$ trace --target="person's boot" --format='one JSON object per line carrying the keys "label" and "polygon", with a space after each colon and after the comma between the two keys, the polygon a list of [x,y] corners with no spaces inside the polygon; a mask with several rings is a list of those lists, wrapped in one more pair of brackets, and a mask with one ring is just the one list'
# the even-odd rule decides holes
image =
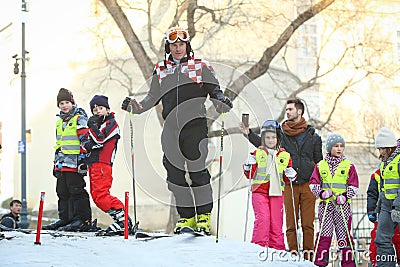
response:
{"label": "person's boot", "polygon": [[190,217],[192,218],[180,218],[177,222],[174,231],[175,234],[180,234],[180,231],[182,227],[189,227],[195,230],[196,230],[196,222],[195,217]]}
{"label": "person's boot", "polygon": [[53,223],[46,225],[42,226],[41,230],[58,230],[58,228],[65,226],[69,223],[68,222],[62,219],[59,220]]}
{"label": "person's boot", "polygon": [[197,227],[196,231],[201,232],[207,235],[210,235],[210,221],[211,213],[203,213],[205,214],[201,214],[197,215],[197,220],[196,225],[197,223]]}
{"label": "person's boot", "polygon": [[356,267],[353,255],[351,248],[345,247],[347,248],[342,248],[340,249],[341,255],[340,254],[341,260],[341,266],[344,267]]}
{"label": "person's boot", "polygon": [[[114,222],[104,231],[108,234],[113,235],[124,235],[125,221],[125,213],[123,209],[121,209],[117,210],[111,209],[106,212],[113,218]],[[133,227],[132,222],[130,217],[128,215],[128,232],[130,235],[135,234],[131,231],[133,231]]]}
{"label": "person's boot", "polygon": [[78,219],[76,220],[75,220],[65,226],[59,228],[57,229],[61,231],[76,232],[90,232],[94,231],[92,224],[90,220],[83,221],[79,219]]}

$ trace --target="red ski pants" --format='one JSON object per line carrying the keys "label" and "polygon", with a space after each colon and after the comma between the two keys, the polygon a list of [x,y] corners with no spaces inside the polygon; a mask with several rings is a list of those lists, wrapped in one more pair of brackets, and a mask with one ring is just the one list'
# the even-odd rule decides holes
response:
{"label": "red ski pants", "polygon": [[110,190],[112,183],[113,179],[112,174],[112,168],[110,165],[103,163],[97,162],[89,166],[90,188],[90,192],[93,200],[97,207],[106,212],[112,208],[116,210],[124,208],[124,204],[117,198],[110,194]]}

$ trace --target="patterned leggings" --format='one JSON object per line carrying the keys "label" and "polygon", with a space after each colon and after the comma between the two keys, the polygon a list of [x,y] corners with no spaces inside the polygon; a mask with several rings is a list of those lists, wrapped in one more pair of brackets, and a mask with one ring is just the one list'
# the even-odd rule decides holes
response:
{"label": "patterned leggings", "polygon": [[[350,241],[353,246],[353,240],[351,236],[351,230],[352,216],[350,204],[346,202],[346,203],[340,206],[330,202],[329,203],[321,202],[318,208],[318,215],[320,226],[321,235],[317,249],[315,256],[315,264],[322,265],[326,262],[329,256],[329,251],[334,229],[337,238],[338,246],[342,253],[341,258],[342,256],[342,266],[346,266],[343,263],[347,261],[350,265],[354,264],[350,248]],[[321,225],[325,209],[325,205],[328,205],[323,223],[323,225]],[[350,232],[350,239],[349,241],[348,234]],[[316,242],[318,238],[319,234],[318,232]],[[347,255],[343,255],[345,251]]]}

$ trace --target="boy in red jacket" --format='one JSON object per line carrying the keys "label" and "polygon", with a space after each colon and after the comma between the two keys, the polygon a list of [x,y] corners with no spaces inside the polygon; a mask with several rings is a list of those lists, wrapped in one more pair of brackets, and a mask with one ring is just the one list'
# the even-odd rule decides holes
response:
{"label": "boy in red jacket", "polygon": [[[124,235],[124,219],[125,221],[124,204],[118,199],[110,194],[110,189],[113,181],[112,168],[117,148],[117,144],[120,137],[119,126],[115,119],[114,114],[110,109],[107,96],[101,95],[95,95],[90,102],[90,106],[93,116],[89,118],[88,123],[89,130],[88,135],[88,140],[84,145],[87,150],[88,155],[86,161],[88,166],[90,181],[90,192],[94,202],[101,210],[107,213],[113,218],[114,222],[106,229],[106,233],[113,235]],[[129,217],[129,230],[132,231],[132,224]]]}

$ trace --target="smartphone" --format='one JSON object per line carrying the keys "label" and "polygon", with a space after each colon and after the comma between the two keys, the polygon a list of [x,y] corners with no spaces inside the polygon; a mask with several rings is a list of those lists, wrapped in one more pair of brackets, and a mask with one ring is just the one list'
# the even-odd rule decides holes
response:
{"label": "smartphone", "polygon": [[246,128],[247,127],[249,126],[249,114],[245,113],[243,113],[242,116],[242,122]]}

